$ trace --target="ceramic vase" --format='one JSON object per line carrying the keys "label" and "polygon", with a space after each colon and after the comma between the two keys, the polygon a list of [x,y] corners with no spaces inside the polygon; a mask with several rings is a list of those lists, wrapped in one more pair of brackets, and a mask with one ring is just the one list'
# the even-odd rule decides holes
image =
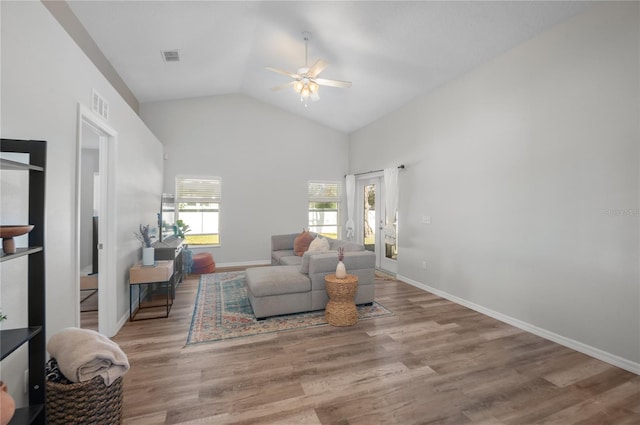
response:
{"label": "ceramic vase", "polygon": [[15,412],[15,402],[11,395],[7,391],[7,386],[0,380],[0,425],[7,425],[12,418]]}
{"label": "ceramic vase", "polygon": [[347,275],[346,269],[344,263],[341,261],[339,261],[336,268],[336,272],[335,274],[337,278],[342,279],[346,277]]}
{"label": "ceramic vase", "polygon": [[143,247],[142,250],[142,265],[145,266],[152,266],[155,264],[154,251],[155,251],[153,247]]}

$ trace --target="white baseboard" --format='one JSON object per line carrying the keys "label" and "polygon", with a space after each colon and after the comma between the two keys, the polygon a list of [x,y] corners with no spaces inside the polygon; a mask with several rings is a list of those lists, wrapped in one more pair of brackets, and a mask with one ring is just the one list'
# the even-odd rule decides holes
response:
{"label": "white baseboard", "polygon": [[397,275],[397,279],[411,285],[449,300],[455,303],[466,307],[528,332],[572,349],[633,373],[640,375],[640,364],[569,338],[563,336],[539,327],[476,304],[458,297],[403,276]]}
{"label": "white baseboard", "polygon": [[129,309],[125,312],[127,313],[121,317],[115,325],[112,335],[105,335],[110,338],[111,338],[118,334],[120,330],[129,319],[130,310]]}

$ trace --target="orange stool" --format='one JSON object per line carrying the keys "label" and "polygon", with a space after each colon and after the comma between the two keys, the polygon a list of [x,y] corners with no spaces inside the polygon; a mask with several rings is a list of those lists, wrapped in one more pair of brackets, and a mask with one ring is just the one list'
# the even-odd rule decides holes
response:
{"label": "orange stool", "polygon": [[215,263],[213,257],[210,253],[200,253],[193,255],[193,259],[192,274],[206,274],[215,272]]}

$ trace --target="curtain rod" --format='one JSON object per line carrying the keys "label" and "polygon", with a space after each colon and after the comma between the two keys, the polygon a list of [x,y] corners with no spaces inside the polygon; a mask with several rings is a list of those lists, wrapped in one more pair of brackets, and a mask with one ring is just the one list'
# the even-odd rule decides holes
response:
{"label": "curtain rod", "polygon": [[[373,173],[379,172],[383,172],[384,170],[385,169],[382,169],[378,170],[373,170],[365,172],[359,173],[354,173],[354,176],[356,176]],[[402,164],[397,167],[399,169],[404,169],[406,165]],[[346,176],[347,175],[343,176],[346,177]]]}

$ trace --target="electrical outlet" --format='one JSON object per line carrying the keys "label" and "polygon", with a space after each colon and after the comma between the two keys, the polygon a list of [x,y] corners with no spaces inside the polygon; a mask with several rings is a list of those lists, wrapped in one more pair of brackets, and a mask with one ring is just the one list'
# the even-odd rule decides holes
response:
{"label": "electrical outlet", "polygon": [[423,269],[427,269],[427,261],[424,261],[423,259],[422,263],[422,267]]}
{"label": "electrical outlet", "polygon": [[28,369],[24,371],[23,378],[23,391],[26,395],[28,393],[29,387],[29,371]]}

